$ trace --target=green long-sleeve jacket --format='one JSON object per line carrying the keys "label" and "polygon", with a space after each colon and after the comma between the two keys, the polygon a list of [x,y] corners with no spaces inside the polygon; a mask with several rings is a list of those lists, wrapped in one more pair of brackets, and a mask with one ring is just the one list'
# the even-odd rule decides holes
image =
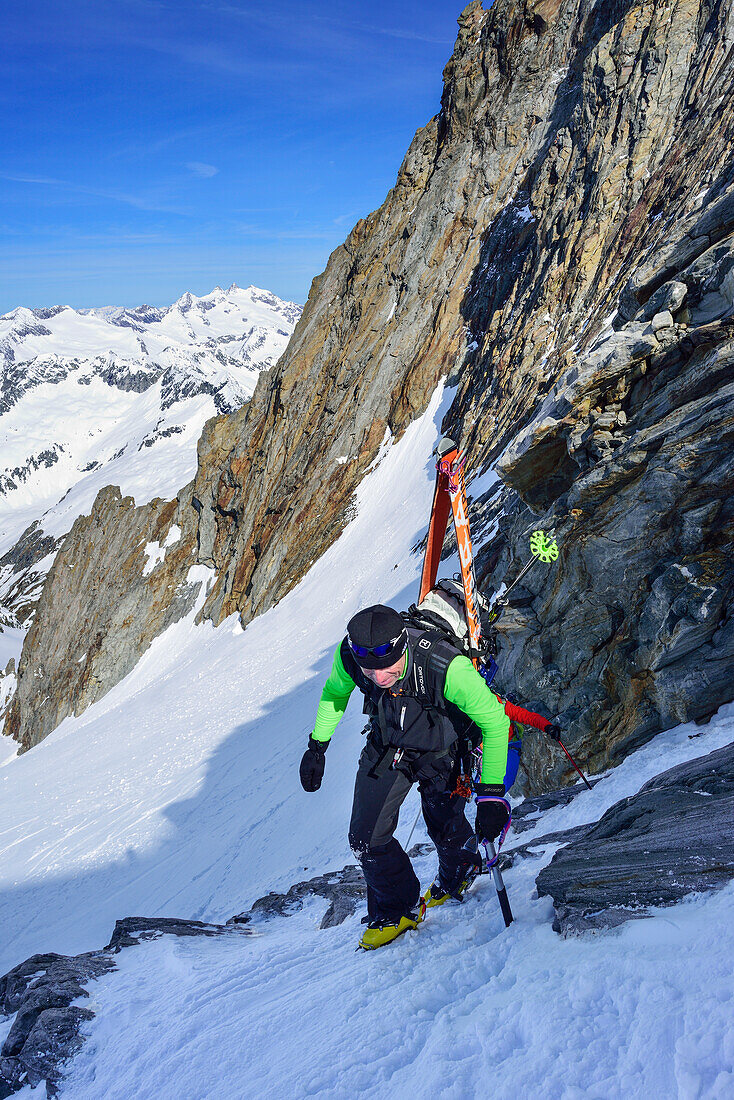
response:
{"label": "green long-sleeve jacket", "polygon": [[[491,784],[502,783],[506,774],[509,731],[509,720],[502,705],[466,656],[458,655],[450,662],[446,675],[444,690],[445,699],[456,706],[474,721],[482,733],[482,759],[481,782]],[[356,684],[344,667],[339,647],[336,651],[331,671],[323,689],[312,734],[314,740],[328,742],[342,717]],[[409,660],[406,664],[406,674],[410,664]]]}

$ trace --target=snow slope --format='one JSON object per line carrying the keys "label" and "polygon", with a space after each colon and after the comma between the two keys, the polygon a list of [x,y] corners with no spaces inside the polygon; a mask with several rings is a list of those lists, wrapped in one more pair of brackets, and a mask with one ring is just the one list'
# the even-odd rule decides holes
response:
{"label": "snow slope", "polygon": [[[158,1100],[261,1097],[406,1098],[532,1097],[541,1100],[647,1100],[651,1097],[728,1100],[734,1092],[734,1037],[731,1024],[734,885],[709,898],[698,897],[604,936],[565,941],[551,930],[551,904],[533,899],[534,880],[544,859],[528,860],[507,876],[517,921],[506,931],[490,883],[483,879],[463,905],[437,909],[418,931],[379,953],[354,952],[360,927],[355,917],[336,929],[318,931],[322,906],[263,925],[259,936],[227,941],[165,938],[122,953],[118,971],[89,986],[95,1019],[83,1029],[88,1038],[60,1095],[78,1100],[126,1100],[140,1095]],[[424,860],[424,879],[432,872]]]}
{"label": "snow slope", "polygon": [[[76,1098],[309,1096],[414,1096],[417,1090],[462,1099],[491,1090],[496,1096],[722,1098],[731,1095],[734,1043],[729,1027],[734,994],[728,964],[734,946],[733,889],[695,900],[608,934],[566,942],[550,930],[551,902],[534,897],[534,876],[555,850],[551,846],[535,859],[520,862],[506,877],[517,921],[505,932],[489,879],[480,882],[465,906],[435,910],[422,929],[382,952],[355,955],[358,917],[333,930],[317,930],[325,902],[259,926],[259,935],[220,940],[156,941],[120,954],[120,970],[90,986],[95,1017],[62,1095]],[[414,598],[421,564],[409,549],[425,531],[433,488],[431,453],[449,396],[438,392],[429,409],[382,458],[359,488],[356,518],[292,593],[243,632],[234,617],[215,629],[186,619],[157,639],[131,675],[79,718],[69,718],[37,748],[0,766],[0,974],[35,951],[76,952],[105,944],[118,917],[168,915],[222,922],[264,894],[353,861],[345,837],[363,717],[354,700],[328,752],[321,792],[307,796],[298,784],[297,769],[331,657],[351,613],[378,600],[404,606]],[[732,740],[734,705],[703,729],[680,727],[656,738],[568,807],[545,814],[542,832],[596,819],[605,808],[666,768]],[[418,805],[415,790],[405,804],[398,835],[406,838]],[[424,856],[418,867],[424,884],[433,876],[433,859]]]}

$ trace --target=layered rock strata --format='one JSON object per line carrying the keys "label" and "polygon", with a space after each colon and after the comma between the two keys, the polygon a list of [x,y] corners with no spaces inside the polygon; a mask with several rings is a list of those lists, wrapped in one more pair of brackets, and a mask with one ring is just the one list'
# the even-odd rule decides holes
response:
{"label": "layered rock strata", "polygon": [[552,895],[556,916],[553,929],[566,933],[614,927],[626,920],[647,916],[649,908],[674,904],[687,895],[719,888],[734,878],[734,746],[729,746],[668,770],[645,784],[637,794],[616,804],[593,826],[583,828],[583,833],[558,852],[536,879],[539,896]]}
{"label": "layered rock strata", "polygon": [[[720,106],[733,103],[734,77],[730,60],[721,53],[732,26],[716,49],[711,17],[681,87],[679,108],[659,122],[673,128],[649,180],[627,216],[608,226],[611,247],[595,270],[595,296],[580,332],[563,314],[544,360],[550,386],[540,387],[531,416],[509,441],[499,459],[498,473],[514,490],[493,503],[504,511],[500,535],[480,560],[480,573],[494,586],[517,575],[512,561],[527,555],[527,526],[550,527],[560,535],[561,557],[556,569],[533,572],[502,623],[505,680],[562,716],[572,744],[592,770],[611,765],[658,730],[680,722],[707,717],[733,695],[734,623],[730,614],[734,577],[730,551],[734,540],[734,280],[734,174],[731,156],[734,121]],[[536,788],[555,784],[568,770],[546,743],[530,741],[524,762]],[[500,393],[494,380],[471,406],[483,410],[472,429],[477,437],[496,429]],[[519,271],[512,294],[535,294],[527,271]],[[552,230],[548,221],[537,226],[541,241]],[[719,81],[708,84],[704,77],[715,70]],[[479,309],[479,291],[473,291],[472,309]]]}
{"label": "layered rock strata", "polygon": [[[284,357],[259,382],[248,407],[209,422],[200,443],[198,473],[186,497],[197,512],[184,521],[178,585],[192,560],[212,566],[217,578],[202,612],[216,621],[235,611],[246,621],[284,596],[344,527],[355,488],[387,435],[397,436],[424,407],[439,378],[448,375],[460,387],[445,427],[461,436],[475,471],[496,461],[509,489],[485,511],[502,519],[479,566],[488,587],[510,578],[527,528],[552,523],[564,537],[561,563],[554,573],[532,576],[502,625],[501,676],[564,717],[570,741],[592,769],[605,765],[665,725],[712,710],[729,695],[730,633],[725,607],[730,584],[725,549],[732,531],[721,480],[728,475],[730,335],[734,117],[731,5],[710,0],[674,0],[670,3],[587,0],[498,0],[487,13],[476,0],[463,11],[455,51],[445,70],[441,111],[414,139],[383,207],[356,226],[317,279]],[[69,668],[59,624],[96,609],[70,607],[65,575],[59,569],[43,592],[55,629],[34,623],[28,652],[59,651],[58,670]],[[35,743],[33,659],[23,657],[10,729],[25,744]],[[554,786],[569,773],[540,743],[528,746],[526,783],[534,790]],[[116,622],[122,664],[163,627],[166,613],[151,606],[144,635]],[[74,685],[48,671],[57,716],[84,705]],[[92,660],[101,693],[113,674],[103,661]],[[132,550],[122,510],[113,542]],[[709,683],[693,683],[693,668],[710,657]]]}

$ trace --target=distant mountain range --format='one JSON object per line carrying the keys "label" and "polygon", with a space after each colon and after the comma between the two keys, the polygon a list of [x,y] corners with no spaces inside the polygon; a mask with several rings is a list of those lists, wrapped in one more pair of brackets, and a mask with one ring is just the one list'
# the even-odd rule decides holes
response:
{"label": "distant mountain range", "polygon": [[186,293],[170,307],[110,307],[76,310],[65,305],[38,309],[18,308],[0,318],[0,626],[16,628],[27,619],[58,544],[77,516],[89,510],[100,487],[114,483],[140,503],[176,490],[195,473],[197,442],[206,419],[240,406],[252,395],[259,372],[274,365],[284,350],[301,312],[301,307],[253,286],[243,289],[234,284],[201,297]]}
{"label": "distant mountain range", "polygon": [[275,363],[284,348],[302,309],[254,286],[243,290],[234,284],[226,292],[218,287],[202,298],[186,293],[169,308],[157,308],[144,305],[133,309],[118,307],[76,310],[64,305],[40,309],[18,308],[0,318],[0,356],[3,366],[0,388],[0,413],[6,413],[28,390],[43,383],[57,383],[73,373],[83,386],[94,376],[119,389],[143,392],[161,378],[165,388],[164,407],[196,392],[211,392],[218,411],[231,411],[250,396],[258,371]]}

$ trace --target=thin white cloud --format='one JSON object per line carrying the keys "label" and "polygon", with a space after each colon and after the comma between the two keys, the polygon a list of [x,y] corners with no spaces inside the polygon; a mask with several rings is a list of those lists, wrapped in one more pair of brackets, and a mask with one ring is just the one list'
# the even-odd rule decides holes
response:
{"label": "thin white cloud", "polygon": [[412,30],[403,30],[352,21],[347,23],[327,16],[317,15],[312,15],[313,20],[331,24],[351,32],[362,31],[372,34],[385,36],[393,38],[444,46],[450,48],[451,39],[426,35]]}
{"label": "thin white cloud", "polygon": [[48,177],[26,176],[0,172],[0,179],[18,183],[43,186],[61,189],[72,193],[105,199],[129,205],[142,210],[177,214],[184,215],[189,215],[191,211],[163,203],[154,198],[90,187],[78,184],[72,181]]}
{"label": "thin white cloud", "polygon": [[219,169],[215,166],[201,162],[187,162],[186,167],[196,176],[203,179],[212,177],[219,173]]}

